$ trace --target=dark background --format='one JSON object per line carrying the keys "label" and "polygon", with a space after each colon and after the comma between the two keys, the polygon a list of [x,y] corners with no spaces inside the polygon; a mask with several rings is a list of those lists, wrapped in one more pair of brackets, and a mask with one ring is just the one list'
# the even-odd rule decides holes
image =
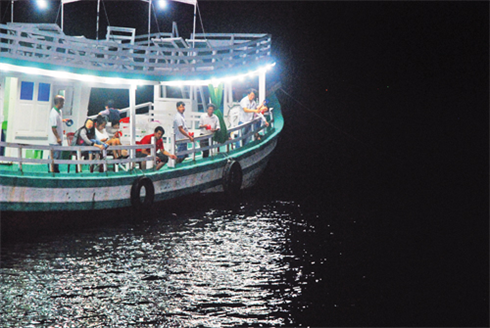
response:
{"label": "dark background", "polygon": [[[325,284],[304,289],[300,299],[290,310],[297,324],[316,326],[488,326],[489,215],[488,211],[489,11],[489,2],[279,2],[199,1],[205,32],[272,33],[273,54],[277,62],[270,83],[281,81],[282,87],[278,92],[286,122],[278,147],[260,184],[252,192],[257,199],[293,199],[299,203],[315,228],[311,236],[292,231],[291,247],[299,252],[307,252],[317,258],[334,258],[327,268],[321,268]],[[104,1],[111,25],[137,27],[138,33],[146,33],[147,4],[127,1]],[[66,33],[95,38],[95,2],[87,4],[66,6]],[[169,9],[157,14],[160,31],[171,31],[171,21],[177,21],[181,35],[187,38],[192,28],[192,7],[169,2]],[[5,16],[6,2],[2,1],[2,23],[9,19],[10,8]],[[333,239],[323,238],[334,228],[341,235]],[[106,22],[102,13],[100,38],[104,38]],[[16,4],[16,18],[27,14]],[[53,22],[57,15],[53,14],[46,22]],[[353,277],[364,276],[361,282]],[[155,22],[152,31],[158,30]]]}

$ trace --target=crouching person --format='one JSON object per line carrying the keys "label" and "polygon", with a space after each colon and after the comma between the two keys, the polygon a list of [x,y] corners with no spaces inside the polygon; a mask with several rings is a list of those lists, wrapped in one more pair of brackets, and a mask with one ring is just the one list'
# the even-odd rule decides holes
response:
{"label": "crouching person", "polygon": [[[100,158],[101,150],[107,149],[108,145],[96,139],[95,130],[95,125],[93,120],[89,118],[85,121],[84,125],[75,132],[74,136],[75,144],[85,146],[94,146],[100,149],[100,151],[95,151],[96,159]],[[93,151],[87,151],[82,152],[82,157],[92,159]],[[90,165],[90,171],[93,172],[93,165]]]}
{"label": "crouching person", "polygon": [[[164,130],[161,126],[157,126],[154,131],[154,134],[147,135],[141,139],[141,141],[137,144],[151,144],[152,137],[155,138],[157,162],[156,165],[156,170],[158,170],[162,167],[167,163],[169,158],[176,159],[178,158],[174,155],[170,154],[169,152],[164,149],[162,136],[165,134]],[[136,157],[139,158],[145,157],[151,155],[151,149],[138,149],[136,153]],[[141,162],[141,168],[146,170],[146,162]]]}

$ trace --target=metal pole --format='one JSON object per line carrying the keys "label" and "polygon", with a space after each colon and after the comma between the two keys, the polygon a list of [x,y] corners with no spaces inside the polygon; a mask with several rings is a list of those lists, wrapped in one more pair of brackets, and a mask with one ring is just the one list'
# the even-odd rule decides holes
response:
{"label": "metal pole", "polygon": [[195,46],[195,41],[194,41],[196,37],[195,35],[196,25],[196,16],[197,0],[194,6],[194,12],[193,29],[193,38],[192,36],[193,42],[193,49]]}
{"label": "metal pole", "polygon": [[148,46],[150,46],[150,37],[151,21],[151,10],[152,0],[149,0],[149,4],[148,19]]}
{"label": "metal pole", "polygon": [[[136,103],[136,85],[131,85],[130,89],[129,90],[129,106],[130,114],[129,112],[130,120],[130,145],[135,145],[136,129],[136,107],[135,109]],[[130,156],[133,161],[134,160],[136,156],[136,150],[131,148],[130,152]],[[131,164],[132,168],[134,168],[134,163],[132,160]]]}
{"label": "metal pole", "polygon": [[[176,134],[174,130],[172,129],[173,130],[171,138],[171,144],[170,151],[169,151],[172,155],[176,155],[177,154],[176,149],[176,141],[175,143]],[[169,158],[169,159],[167,166],[170,167],[174,168],[176,163],[176,160]]]}
{"label": "metal pole", "polygon": [[64,4],[62,0],[61,9],[61,29],[63,32],[64,20]]}
{"label": "metal pole", "polygon": [[14,8],[13,10],[14,6],[14,0],[12,0],[11,3],[11,23],[13,23],[13,22]]}
{"label": "metal pole", "polygon": [[266,74],[265,70],[259,73],[259,104],[261,105],[265,99],[266,95]]}
{"label": "metal pole", "polygon": [[98,0],[97,7],[97,17],[96,34],[96,40],[98,40],[99,36],[99,21],[100,5],[100,0]]}

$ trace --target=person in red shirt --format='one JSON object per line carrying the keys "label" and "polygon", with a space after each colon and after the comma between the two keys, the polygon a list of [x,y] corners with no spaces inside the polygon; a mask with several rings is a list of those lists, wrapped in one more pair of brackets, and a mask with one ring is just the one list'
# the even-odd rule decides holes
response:
{"label": "person in red shirt", "polygon": [[[161,126],[157,126],[154,131],[154,134],[147,135],[141,139],[141,141],[137,144],[151,144],[152,137],[155,137],[156,151],[157,161],[156,170],[158,170],[162,167],[168,162],[168,158],[176,159],[177,157],[164,149],[162,137],[165,133],[163,128]],[[137,158],[145,157],[151,154],[150,149],[138,149],[136,155]],[[146,162],[142,162],[141,165],[142,169],[146,169]]]}

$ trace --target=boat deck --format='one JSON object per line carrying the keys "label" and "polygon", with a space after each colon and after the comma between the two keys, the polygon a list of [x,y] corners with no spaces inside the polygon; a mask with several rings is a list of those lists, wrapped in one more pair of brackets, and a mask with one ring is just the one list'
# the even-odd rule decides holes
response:
{"label": "boat deck", "polygon": [[[120,165],[116,173],[114,165],[107,165],[108,167],[107,172],[99,172],[96,168],[91,174],[89,164],[82,164],[82,172],[78,173],[76,171],[75,164],[59,164],[60,173],[57,173],[56,176],[98,176],[102,175],[105,177],[115,175],[124,175],[128,172]],[[36,175],[47,175],[51,176],[54,174],[50,172],[47,164],[30,164],[26,163],[22,165],[22,172],[20,172],[18,163],[0,163],[0,171],[3,173],[9,174]],[[188,158],[174,168],[171,168],[166,165],[161,168],[158,172],[163,172],[169,170],[173,170],[190,166],[199,163],[204,164],[224,157],[218,154],[226,154],[226,146],[220,147],[219,152],[213,156],[204,159],[201,154],[196,154],[195,160]],[[151,168],[143,170],[136,168],[135,171],[152,173],[155,169]]]}
{"label": "boat deck", "polygon": [[[228,158],[239,158],[250,152],[254,152],[266,146],[269,140],[276,137],[282,129],[284,123],[279,104],[275,95],[271,95],[270,100],[272,105],[277,109],[277,113],[274,117],[273,124],[261,132],[261,140],[254,140],[241,147],[233,149],[236,141],[230,140],[223,144],[215,144],[209,158],[203,158],[197,140],[195,146],[194,160],[192,153],[192,147],[188,147],[190,151],[189,157],[181,163],[175,165],[175,167],[171,167],[167,164],[157,171],[153,168],[148,168],[142,171],[137,164],[135,169],[129,170],[123,169],[123,164],[107,164],[107,170],[101,173],[97,169],[99,164],[96,164],[93,172],[91,173],[89,164],[81,164],[81,172],[77,173],[75,164],[68,164],[62,163],[58,164],[60,172],[56,174],[49,172],[46,158],[43,163],[33,163],[23,162],[19,168],[19,162],[10,162],[10,157],[3,157],[3,162],[0,162],[0,176],[9,177],[35,177],[46,178],[59,177],[72,178],[121,177],[134,174],[158,174],[185,169],[183,170],[191,169],[197,166],[206,166]],[[118,171],[115,170],[115,165],[118,165]],[[133,160],[129,157],[128,163]],[[169,150],[167,146],[165,148]]]}

